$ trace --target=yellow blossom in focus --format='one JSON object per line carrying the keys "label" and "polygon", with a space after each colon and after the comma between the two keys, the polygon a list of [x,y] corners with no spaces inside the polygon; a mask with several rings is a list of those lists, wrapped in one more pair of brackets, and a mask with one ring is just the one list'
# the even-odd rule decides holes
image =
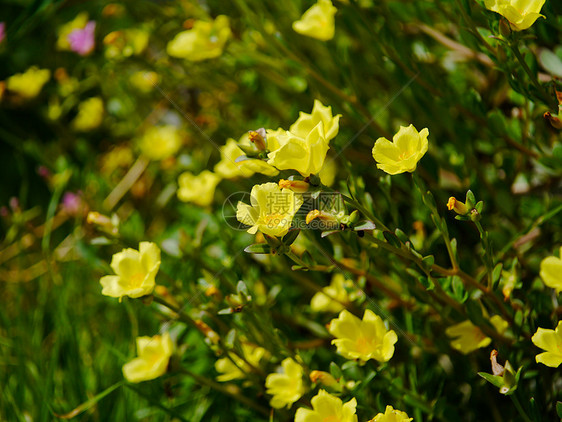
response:
{"label": "yellow blossom in focus", "polygon": [[213,201],[216,187],[221,179],[219,176],[207,170],[205,170],[196,176],[189,172],[185,172],[180,175],[178,180],[179,188],[177,194],[179,199],[184,202],[190,202],[200,206],[209,206]]}
{"label": "yellow blossom in focus", "polygon": [[356,408],[357,404],[356,399],[353,398],[344,404],[341,399],[328,393],[324,390],[319,390],[318,394],[311,399],[312,409],[299,408],[295,415],[294,422],[357,422]]}
{"label": "yellow blossom in focus", "polygon": [[511,28],[516,31],[521,31],[527,29],[534,24],[537,19],[544,16],[539,13],[546,0],[486,0],[484,1],[486,8],[499,14],[505,17],[510,23]]}
{"label": "yellow blossom in focus", "polygon": [[339,121],[340,115],[332,116],[331,107],[324,106],[316,99],[311,114],[301,113],[296,122],[291,126],[289,132],[280,128],[276,130],[267,130],[267,145],[270,152],[268,156],[268,163],[280,170],[295,170],[305,177],[311,174],[318,174],[322,170],[331,139],[337,135],[339,128]]}
{"label": "yellow blossom in focus", "polygon": [[229,25],[229,20],[227,16],[219,15],[213,22],[197,21],[194,24],[192,29],[181,32],[175,36],[173,40],[168,43],[167,48],[167,52],[170,56],[174,57],[187,59],[191,61],[199,61],[214,58],[221,55],[225,44],[231,36],[231,31]]}
{"label": "yellow blossom in focus", "polygon": [[138,251],[131,248],[127,248],[118,253],[114,254],[110,265],[116,274],[102,277],[100,281],[103,288],[101,293],[104,295],[121,299],[125,296],[136,298],[151,294],[155,286],[155,278],[160,266],[160,250],[156,244],[151,242],[141,242]]}
{"label": "yellow blossom in focus", "polygon": [[72,122],[72,126],[79,131],[90,131],[100,126],[103,120],[104,110],[103,100],[99,97],[93,97],[81,102],[78,106],[78,113]]}
{"label": "yellow blossom in focus", "polygon": [[346,310],[341,311],[338,318],[334,319],[330,322],[329,331],[336,339],[331,342],[337,346],[338,352],[347,359],[359,359],[364,362],[370,359],[374,359],[380,362],[385,362],[391,359],[394,353],[394,345],[397,341],[397,334],[392,330],[387,330],[381,318],[370,310],[366,309],[364,315],[362,320],[361,320]]}
{"label": "yellow blossom in focus", "polygon": [[242,352],[245,360],[234,354],[230,354],[230,358],[226,357],[217,360],[215,364],[215,370],[221,374],[216,377],[217,381],[225,382],[234,380],[235,379],[242,379],[246,377],[246,373],[252,372],[252,368],[249,366],[259,367],[260,360],[268,353],[264,348],[248,343],[242,343]]}
{"label": "yellow blossom in focus", "polygon": [[[236,162],[238,158],[246,154],[238,147],[237,142],[233,139],[228,139],[226,145],[220,147],[221,159],[215,166],[214,171],[222,177],[228,179],[232,179],[238,177],[250,177],[256,173],[260,173],[269,176],[275,176],[280,172],[265,161],[260,159],[246,159]],[[250,146],[249,136],[247,132],[239,139],[238,144]]]}
{"label": "yellow blossom in focus", "polygon": [[405,172],[413,172],[416,168],[418,162],[428,150],[428,138],[429,132],[426,127],[419,132],[411,125],[407,127],[400,127],[399,131],[394,135],[392,143],[387,139],[382,137],[376,140],[372,153],[378,168],[391,175],[395,175]]}
{"label": "yellow blossom in focus", "polygon": [[23,73],[19,73],[9,77],[6,81],[6,88],[11,91],[26,99],[31,99],[37,96],[50,78],[51,74],[50,70],[46,69],[40,69],[35,66],[32,66]]}
{"label": "yellow blossom in focus", "polygon": [[[464,354],[468,354],[480,348],[486,347],[491,343],[491,339],[484,334],[479,327],[475,326],[469,319],[460,323],[447,328],[445,331],[446,335],[452,338],[451,342],[451,346],[458,351]],[[508,328],[508,323],[496,314],[490,320],[490,321],[498,333],[502,334]]]}
{"label": "yellow blossom in focus", "polygon": [[250,197],[251,205],[240,202],[237,205],[237,219],[242,223],[249,226],[248,233],[255,234],[258,230],[265,234],[272,236],[282,236],[286,234],[291,226],[293,217],[303,203],[301,196],[288,189],[280,189],[277,183],[267,183],[259,185],[255,185],[252,189]]}
{"label": "yellow blossom in focus", "polygon": [[333,277],[330,285],[322,289],[322,291],[315,294],[312,299],[310,305],[312,310],[316,312],[333,312],[338,313],[344,309],[344,304],[348,304],[352,301],[346,289],[346,286],[351,288],[352,284],[350,280],[346,280],[342,273],[336,273]]}
{"label": "yellow blossom in focus", "polygon": [[58,50],[70,50],[70,43],[68,37],[74,30],[81,29],[85,28],[89,20],[88,13],[84,12],[80,12],[75,18],[75,19],[59,27],[58,32],[58,37],[56,46]]}
{"label": "yellow blossom in focus", "polygon": [[283,369],[283,373],[274,373],[267,376],[265,385],[267,389],[267,394],[272,395],[270,402],[271,406],[278,409],[282,408],[286,406],[290,408],[292,404],[298,400],[304,394],[305,390],[302,377],[304,373],[302,366],[297,363],[291,358],[287,358],[282,361],[281,365]]}
{"label": "yellow blossom in focus", "polygon": [[169,361],[173,351],[173,344],[169,334],[167,332],[162,335],[156,335],[152,337],[144,336],[136,339],[138,357],[125,364],[122,369],[125,379],[130,382],[135,383],[154,379],[160,377],[166,373]]}
{"label": "yellow blossom in focus", "polygon": [[143,154],[148,158],[152,160],[162,160],[175,155],[181,146],[182,142],[182,135],[180,130],[176,126],[168,125],[163,126],[154,126],[147,129],[143,135],[139,142],[139,146]]}
{"label": "yellow blossom in focus", "polygon": [[322,184],[329,187],[334,184],[337,173],[338,167],[337,167],[335,159],[329,157],[325,161],[323,166],[321,170],[318,174],[320,178]]}
{"label": "yellow blossom in focus", "polygon": [[334,116],[332,114],[332,110],[330,106],[324,106],[317,98],[314,102],[312,111],[310,114],[302,112],[299,113],[299,117],[290,128],[289,131],[299,137],[304,138],[321,122],[323,123],[324,137],[327,143],[338,135],[339,127],[339,121],[341,114]]}
{"label": "yellow blossom in focus", "polygon": [[382,413],[377,414],[373,419],[368,422],[408,422],[413,420],[413,418],[409,418],[405,412],[393,409],[393,407],[387,404],[384,414]]}
{"label": "yellow blossom in focus", "polygon": [[533,336],[531,340],[536,346],[546,351],[546,352],[536,355],[536,362],[551,367],[558,367],[562,362],[562,321],[559,321],[555,330],[538,328],[536,333]]}
{"label": "yellow blossom in focus", "polygon": [[327,41],[333,38],[335,33],[335,19],[334,17],[337,11],[330,0],[318,0],[318,2],[306,11],[302,16],[300,20],[294,22],[292,26],[294,31],[300,34],[323,41]]}
{"label": "yellow blossom in focus", "polygon": [[562,290],[562,246],[560,249],[560,257],[550,256],[542,260],[540,266],[540,276],[546,286],[556,289],[556,293],[560,293]]}

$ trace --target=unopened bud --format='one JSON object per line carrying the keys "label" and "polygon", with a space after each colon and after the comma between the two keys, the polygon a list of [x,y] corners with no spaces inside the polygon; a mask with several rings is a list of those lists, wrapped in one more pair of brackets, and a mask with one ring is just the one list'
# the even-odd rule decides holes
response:
{"label": "unopened bud", "polygon": [[337,381],[330,373],[322,371],[315,370],[310,373],[310,378],[311,382],[319,384],[326,387],[330,387],[336,385]]}
{"label": "unopened bud", "polygon": [[323,222],[327,223],[326,226],[330,226],[330,228],[334,228],[339,226],[340,224],[339,222],[333,214],[330,214],[323,211],[316,210],[312,210],[307,214],[306,219],[306,224],[310,224],[313,220],[317,219]]}
{"label": "unopened bud", "polygon": [[549,112],[548,111],[543,114],[544,118],[549,121],[552,126],[556,129],[562,129],[562,122],[559,117],[555,116],[554,116]]}
{"label": "unopened bud", "polygon": [[476,209],[472,209],[470,212],[470,219],[475,222],[480,221],[481,217],[481,215]]}
{"label": "unopened bud", "polygon": [[254,131],[249,131],[249,139],[256,147],[259,151],[263,151],[267,148],[266,141],[266,133],[264,128],[261,128]]}
{"label": "unopened bud", "polygon": [[201,333],[205,335],[213,344],[217,344],[219,342],[220,338],[218,334],[209,326],[204,322],[201,320],[195,320],[195,324]]}
{"label": "unopened bud", "polygon": [[86,220],[88,224],[95,225],[100,229],[104,231],[113,235],[118,235],[118,228],[114,221],[108,217],[95,211],[90,211],[87,216]]}
{"label": "unopened bud", "polygon": [[507,19],[502,19],[500,20],[499,27],[499,31],[502,36],[506,38],[508,38],[511,36],[512,32],[510,25],[510,24]]}
{"label": "unopened bud", "polygon": [[308,191],[310,185],[307,182],[299,180],[289,180],[281,179],[279,182],[279,187],[282,189],[289,189],[296,193],[304,193]]}
{"label": "unopened bud", "polygon": [[467,215],[469,211],[465,203],[459,201],[454,197],[450,197],[448,201],[447,206],[448,210],[454,210],[457,214],[462,215]]}

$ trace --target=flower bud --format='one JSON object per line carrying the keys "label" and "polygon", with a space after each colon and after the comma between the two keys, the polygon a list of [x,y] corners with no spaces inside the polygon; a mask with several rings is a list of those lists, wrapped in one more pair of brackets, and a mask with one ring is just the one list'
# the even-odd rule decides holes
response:
{"label": "flower bud", "polygon": [[469,211],[465,203],[459,201],[454,197],[450,197],[448,201],[447,206],[448,210],[454,210],[457,214],[462,215],[467,215]]}
{"label": "flower bud", "polygon": [[266,142],[266,133],[264,128],[261,128],[254,131],[249,131],[249,139],[256,147],[259,151],[263,151],[267,149]]}
{"label": "flower bud", "polygon": [[219,342],[220,338],[218,334],[209,326],[204,322],[201,320],[195,320],[195,324],[201,333],[205,335],[213,344],[217,344]]}
{"label": "flower bud", "polygon": [[331,387],[336,385],[337,381],[330,373],[322,371],[315,370],[310,373],[310,378],[311,382],[315,383],[320,384],[325,387]]}
{"label": "flower bud", "polygon": [[97,226],[101,230],[115,236],[118,234],[118,224],[115,218],[110,218],[95,211],[90,211],[87,216],[87,223]]}
{"label": "flower bud", "polygon": [[304,193],[308,191],[310,185],[307,182],[299,180],[289,180],[281,179],[279,182],[279,187],[282,189],[289,189],[296,193]]}
{"label": "flower bud", "polygon": [[562,129],[562,122],[559,117],[555,116],[554,116],[549,112],[548,111],[543,114],[544,118],[549,121],[552,126],[556,129]]}
{"label": "flower bud", "polygon": [[307,214],[306,219],[306,224],[310,224],[313,220],[317,219],[325,223],[326,223],[324,229],[334,229],[339,227],[340,223],[336,217],[332,214],[322,211],[316,210],[312,210]]}

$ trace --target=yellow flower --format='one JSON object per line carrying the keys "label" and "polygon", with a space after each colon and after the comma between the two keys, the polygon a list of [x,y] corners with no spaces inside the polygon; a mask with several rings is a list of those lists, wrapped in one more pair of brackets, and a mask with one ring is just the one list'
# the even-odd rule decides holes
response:
{"label": "yellow flower", "polygon": [[291,358],[287,358],[281,362],[283,373],[275,373],[267,375],[266,382],[267,394],[274,396],[270,401],[270,405],[275,408],[279,409],[286,406],[290,408],[293,403],[295,402],[304,394],[305,390],[302,377],[304,372],[302,366],[297,363]]}
{"label": "yellow flower", "polygon": [[536,356],[536,362],[551,367],[558,367],[562,362],[562,321],[559,321],[555,330],[538,328],[536,333],[533,336],[531,340],[536,346],[547,351]]}
{"label": "yellow flower", "polygon": [[35,66],[32,66],[23,73],[19,73],[9,77],[6,81],[6,87],[7,89],[16,93],[26,99],[32,99],[38,95],[45,84],[50,79],[51,73],[49,69],[40,69]]}
{"label": "yellow flower", "polygon": [[177,153],[182,143],[182,137],[181,132],[177,127],[170,125],[166,125],[164,126],[154,126],[147,129],[140,140],[139,146],[143,154],[151,160],[162,160],[170,157]]}
{"label": "yellow flower", "polygon": [[362,321],[346,310],[341,311],[338,318],[331,321],[329,331],[336,339],[331,342],[335,344],[339,353],[348,359],[359,359],[364,362],[370,359],[374,359],[380,362],[386,362],[392,358],[394,351],[394,345],[397,341],[397,334],[392,330],[387,330],[381,318],[370,310],[366,309]]}
{"label": "yellow flower", "polygon": [[338,134],[339,128],[339,121],[341,114],[332,117],[332,110],[330,106],[324,106],[320,101],[316,99],[313,106],[312,112],[309,114],[302,112],[299,113],[299,117],[290,128],[289,131],[299,137],[304,138],[321,122],[323,123],[324,137],[327,143]]}
{"label": "yellow flower", "polygon": [[384,415],[383,413],[377,414],[373,419],[368,422],[408,422],[413,420],[413,418],[409,418],[405,412],[393,409],[393,407],[387,404]]}
{"label": "yellow flower", "polygon": [[245,360],[234,354],[230,354],[230,358],[226,357],[217,360],[215,364],[215,370],[221,374],[215,378],[219,381],[225,382],[237,379],[242,379],[246,377],[246,373],[252,372],[252,370],[248,363],[255,367],[259,366],[260,360],[265,356],[267,352],[264,348],[248,343],[242,343],[242,352]]}
{"label": "yellow flower", "polygon": [[345,287],[353,284],[349,280],[345,280],[343,274],[337,272],[333,277],[330,285],[324,288],[322,292],[316,293],[313,297],[310,305],[312,310],[316,312],[333,312],[338,313],[344,309],[344,304],[350,304],[351,299]]}
{"label": "yellow flower", "polygon": [[462,202],[458,200],[454,197],[450,197],[448,201],[447,206],[448,210],[454,210],[457,214],[462,215],[467,215],[469,211],[465,203]]}
{"label": "yellow flower", "polygon": [[72,122],[74,128],[79,131],[89,131],[99,127],[103,120],[104,110],[103,100],[99,97],[92,97],[80,103],[78,107],[78,114]]}
{"label": "yellow flower", "polygon": [[293,22],[293,30],[297,33],[323,41],[328,41],[334,37],[335,29],[335,21],[334,16],[337,11],[330,0],[318,0],[318,2],[305,12],[302,16],[300,20]]}
{"label": "yellow flower", "polygon": [[394,135],[392,143],[387,138],[380,137],[375,143],[372,153],[378,168],[392,175],[399,174],[405,172],[413,172],[416,168],[418,162],[428,150],[428,138],[429,132],[427,128],[418,133],[414,126],[412,125],[406,127],[400,127],[399,131]]}
{"label": "yellow flower", "polygon": [[102,287],[102,294],[112,297],[116,297],[121,300],[123,296],[128,296],[132,298],[136,298],[150,294],[153,290],[155,285],[155,278],[160,266],[160,250],[156,244],[151,242],[141,242],[138,251],[131,248],[127,248],[118,253],[114,254],[110,265],[116,274],[102,277],[100,280]]}
{"label": "yellow flower", "polygon": [[[491,339],[482,332],[479,327],[475,326],[470,320],[467,320],[455,325],[447,328],[445,331],[446,335],[453,338],[450,345],[455,349],[464,354],[468,354],[480,348],[486,347],[491,343]],[[508,323],[496,314],[490,320],[490,321],[498,333],[504,333],[508,326]]]}
{"label": "yellow flower", "polygon": [[196,176],[189,172],[185,172],[180,175],[178,180],[179,186],[177,194],[179,199],[184,202],[191,202],[200,206],[208,206],[213,202],[215,189],[221,178],[215,174],[207,170],[205,170]]}
{"label": "yellow flower", "polygon": [[292,220],[295,214],[303,203],[301,196],[288,189],[280,189],[277,183],[267,183],[260,185],[255,185],[252,189],[250,197],[251,205],[240,202],[237,205],[237,219],[242,223],[251,227],[247,231],[251,234],[255,234],[258,230],[265,234],[272,236],[282,236],[286,234],[291,226]]}
{"label": "yellow flower", "polygon": [[324,164],[321,170],[318,175],[320,178],[322,184],[329,187],[334,184],[338,169],[338,167],[336,164],[336,159],[328,157],[328,160],[324,162]]}
{"label": "yellow flower", "polygon": [[516,31],[519,31],[527,29],[534,24],[537,19],[544,16],[539,13],[546,0],[485,0],[485,4],[486,8],[499,14],[505,17],[510,23],[511,28]]}
{"label": "yellow flower", "polygon": [[173,344],[169,334],[165,332],[162,336],[156,335],[152,337],[145,336],[136,338],[138,357],[125,364],[122,369],[125,379],[130,382],[136,383],[157,378],[166,373],[168,364],[173,351]]}
{"label": "yellow flower", "polygon": [[319,173],[322,169],[329,146],[329,141],[338,134],[339,126],[339,119],[341,115],[332,116],[331,107],[324,106],[316,99],[311,114],[301,113],[296,122],[291,126],[289,131],[280,128],[276,130],[267,130],[267,146],[270,152],[268,156],[268,163],[280,170],[296,170],[303,176]]}
{"label": "yellow flower", "polygon": [[168,43],[167,52],[172,57],[184,58],[193,61],[199,61],[217,57],[221,55],[225,44],[232,34],[229,25],[229,20],[227,16],[220,15],[212,22],[199,21],[195,22],[192,29],[181,32],[175,36],[173,40]]}
{"label": "yellow flower", "polygon": [[80,12],[75,18],[75,19],[59,27],[58,31],[57,48],[59,50],[70,50],[70,43],[68,37],[73,31],[77,29],[81,29],[85,28],[88,22],[89,18],[87,12]]}
{"label": "yellow flower", "polygon": [[[256,173],[260,173],[269,176],[275,176],[280,172],[262,159],[247,159],[237,162],[236,160],[245,154],[238,146],[234,139],[228,139],[226,145],[220,147],[221,159],[215,166],[214,171],[222,177],[228,179],[232,179],[238,177],[250,177]],[[250,146],[250,142],[248,138],[248,132],[239,139],[238,144]]]}
{"label": "yellow flower", "polygon": [[546,286],[556,289],[556,293],[560,293],[562,290],[562,246],[560,249],[560,259],[554,256],[550,256],[542,260],[540,266],[540,276]]}
{"label": "yellow flower", "polygon": [[344,405],[341,399],[328,393],[324,390],[319,390],[318,394],[311,399],[313,410],[303,408],[299,408],[295,415],[294,422],[357,422],[356,408],[357,403],[354,397]]}

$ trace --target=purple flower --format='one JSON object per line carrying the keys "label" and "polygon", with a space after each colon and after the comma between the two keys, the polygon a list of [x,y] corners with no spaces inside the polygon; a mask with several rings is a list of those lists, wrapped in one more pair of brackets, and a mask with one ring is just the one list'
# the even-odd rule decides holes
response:
{"label": "purple flower", "polygon": [[95,43],[94,34],[95,29],[96,25],[95,21],[89,21],[83,29],[76,29],[71,32],[68,36],[68,40],[70,44],[70,49],[75,52],[83,56],[88,55],[94,48]]}
{"label": "purple flower", "polygon": [[2,42],[5,37],[5,24],[4,22],[0,22],[0,43]]}
{"label": "purple flower", "polygon": [[86,203],[82,198],[80,190],[76,193],[70,192],[65,192],[62,201],[62,208],[68,215],[72,216],[76,216],[83,215],[87,209]]}

